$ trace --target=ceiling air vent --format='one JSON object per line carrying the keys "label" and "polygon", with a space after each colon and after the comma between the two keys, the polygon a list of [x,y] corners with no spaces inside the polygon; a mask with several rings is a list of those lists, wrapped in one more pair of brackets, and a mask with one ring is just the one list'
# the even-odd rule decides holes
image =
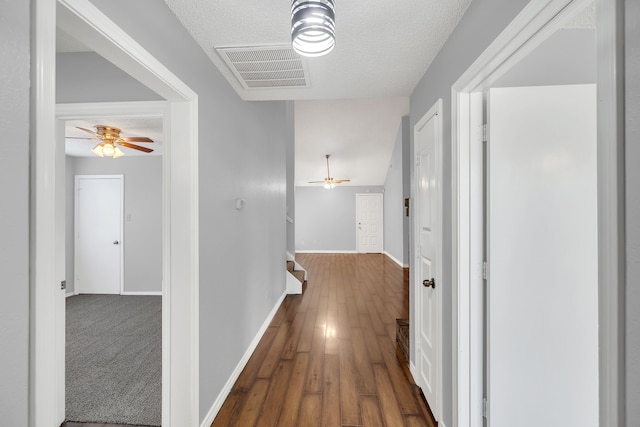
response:
{"label": "ceiling air vent", "polygon": [[301,88],[310,87],[306,65],[297,53],[289,46],[265,46],[261,47],[242,47],[216,48],[216,50],[245,89],[286,88]]}

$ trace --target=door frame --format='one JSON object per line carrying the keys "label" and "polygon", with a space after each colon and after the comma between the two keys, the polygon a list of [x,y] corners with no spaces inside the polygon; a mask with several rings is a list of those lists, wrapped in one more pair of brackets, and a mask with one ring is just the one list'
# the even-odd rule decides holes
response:
{"label": "door frame", "polygon": [[[120,232],[118,238],[121,243],[119,247],[120,270],[119,277],[119,293],[121,296],[124,292],[124,253],[123,244],[124,226],[123,222],[124,214],[124,175],[120,174],[112,174],[108,175],[102,174],[83,174],[79,175],[74,175],[74,269],[78,265],[77,261],[78,257],[77,232],[78,227],[79,211],[77,194],[78,188],[78,183],[80,179],[117,179],[119,183],[120,199],[120,211],[119,215],[120,225]],[[74,294],[81,293],[81,287],[77,287],[77,283],[74,276]]]}
{"label": "door frame", "polygon": [[[415,208],[420,204],[418,197],[418,151],[417,136],[419,131],[433,118],[435,119],[436,134],[435,147],[435,174],[437,178],[436,188],[438,189],[436,199],[435,237],[436,246],[435,251],[436,261],[433,266],[434,276],[436,283],[442,283],[443,225],[443,217],[442,213],[443,205],[443,122],[442,118],[443,100],[439,99],[414,126],[414,144],[413,148],[414,172],[411,182],[412,212],[413,240],[413,252],[416,257],[416,267],[419,260],[419,226]],[[442,315],[443,311],[442,302],[442,292],[437,292],[436,299],[436,325],[435,329],[436,341],[435,345],[436,351],[435,371],[436,383],[436,395],[437,399],[435,403],[431,402],[435,407],[430,407],[436,420],[442,423],[443,405],[442,338]],[[422,286],[420,275],[414,273],[414,296],[413,307],[416,314],[414,318],[415,325],[409,325],[416,332],[412,335],[416,338],[416,351],[411,353],[417,356],[417,342],[421,332],[420,327],[421,323],[420,300],[418,296]],[[418,378],[418,366],[411,360],[410,370],[414,378]]]}
{"label": "door frame", "polygon": [[356,201],[356,217],[355,221],[356,225],[356,253],[365,253],[360,251],[359,235],[358,220],[358,212],[359,208],[358,199],[359,196],[367,196],[376,195],[380,197],[379,213],[380,223],[379,231],[380,239],[380,243],[381,249],[380,253],[384,253],[384,193],[355,193]]}
{"label": "door frame", "polygon": [[[30,292],[30,382],[29,427],[59,425],[64,419],[64,291],[60,290],[59,282],[64,279],[64,267],[60,268],[60,257],[55,255],[64,244],[56,236],[57,228],[64,213],[56,199],[64,195],[64,151],[60,142],[64,139],[64,129],[56,125],[55,86],[55,37],[57,25],[105,58],[168,100],[164,107],[168,112],[170,144],[166,144],[163,159],[163,313],[162,426],[199,426],[199,310],[198,297],[199,285],[198,166],[198,95],[87,0],[32,0],[32,96],[31,129]],[[51,135],[56,135],[54,144]]]}
{"label": "door frame", "polygon": [[[483,356],[477,337],[482,320],[482,299],[473,291],[482,280],[482,230],[482,204],[477,203],[480,189],[475,183],[482,170],[482,151],[475,148],[482,123],[482,91],[561,26],[567,18],[580,12],[591,0],[550,0],[529,3],[452,87],[452,212],[454,220],[452,226],[453,320],[453,426],[482,426]],[[598,225],[599,350],[600,426],[623,425],[625,400],[624,343],[624,234],[624,125],[623,121],[624,101],[623,83],[624,79],[622,31],[624,19],[624,1],[596,0],[597,15],[598,119]]]}

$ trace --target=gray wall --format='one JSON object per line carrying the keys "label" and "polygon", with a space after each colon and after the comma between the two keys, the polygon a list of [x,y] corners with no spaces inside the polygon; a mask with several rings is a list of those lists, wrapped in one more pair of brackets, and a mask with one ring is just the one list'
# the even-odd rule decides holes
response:
{"label": "gray wall", "polygon": [[[60,53],[56,55],[56,99],[57,103],[80,102],[99,102],[153,100],[159,100],[164,99],[111,63],[94,52],[82,52],[80,53]],[[117,87],[116,91],[104,90],[104,87]],[[92,76],[86,79],[85,75]]]}
{"label": "gray wall", "polygon": [[332,190],[328,190],[321,187],[296,187],[295,191],[296,199],[296,221],[295,225],[296,251],[356,252],[356,202],[355,198],[357,193],[382,193],[385,189],[381,186],[364,187],[360,186],[338,186]]}
{"label": "gray wall", "polygon": [[[243,102],[164,3],[156,0],[91,0],[110,18],[198,94],[199,112],[200,252],[200,417],[204,418],[246,350],[277,301],[285,290],[286,216],[286,147],[287,135],[285,102]],[[247,207],[239,211],[235,209],[235,198],[245,198]]]}
{"label": "gray wall", "polygon": [[124,256],[124,292],[160,292],[162,288],[162,156],[125,156],[118,159],[91,157],[67,157],[67,239],[66,256],[68,293],[73,292],[74,265],[73,261],[74,253],[73,223],[74,207],[74,175],[124,175],[124,211],[125,217],[123,234]]}
{"label": "gray wall", "polygon": [[627,243],[627,287],[626,306],[627,328],[626,332],[627,388],[627,427],[640,425],[640,357],[640,216],[640,55],[640,23],[637,18],[640,14],[640,3],[636,0],[626,0],[626,21],[625,37],[626,81],[626,199]]}
{"label": "gray wall", "polygon": [[0,303],[0,341],[3,349],[0,353],[0,412],[3,425],[26,425],[28,410],[29,286],[29,158],[30,56],[30,9],[29,2],[2,1],[0,7],[0,56],[4,58],[0,63],[0,128],[2,135],[0,146],[0,180],[3,184],[0,191],[0,267],[5,285]]}
{"label": "gray wall", "polygon": [[[444,143],[443,158],[443,239],[444,243],[443,252],[442,293],[443,303],[443,366],[443,421],[447,426],[452,426],[452,345],[450,332],[452,327],[451,244],[452,239],[451,228],[451,97],[451,86],[469,67],[473,62],[526,5],[529,0],[474,0],[445,44],[414,90],[410,98],[411,129],[441,97],[443,101],[443,139]],[[411,255],[410,260],[411,283],[413,283],[414,261]],[[414,299],[413,287],[410,287],[410,300]],[[415,322],[414,312],[410,311],[411,323]],[[410,339],[415,343],[415,337],[412,330]],[[411,360],[415,360],[415,354],[412,347]],[[411,136],[413,148],[413,134]]]}
{"label": "gray wall", "polygon": [[491,86],[498,87],[536,86],[553,85],[587,84],[596,83],[597,78],[596,55],[596,36],[595,29],[565,29],[557,31],[533,51],[521,60],[496,82]]}
{"label": "gray wall", "polygon": [[405,192],[405,185],[408,173],[409,165],[405,163],[404,155],[409,144],[408,125],[409,116],[402,118],[399,128],[384,186],[384,251],[408,268],[408,230],[405,226],[408,219],[405,215],[404,198],[409,197]]}
{"label": "gray wall", "polygon": [[287,220],[286,226],[287,234],[287,251],[291,254],[295,255],[295,170],[295,110],[293,101],[286,101],[286,108],[287,119],[286,126],[287,138],[286,147],[287,179],[286,216],[294,220],[293,224]]}

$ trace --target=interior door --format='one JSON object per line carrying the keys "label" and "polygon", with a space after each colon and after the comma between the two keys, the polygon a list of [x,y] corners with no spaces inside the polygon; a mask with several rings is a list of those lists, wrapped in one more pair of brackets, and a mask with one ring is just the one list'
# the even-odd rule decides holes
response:
{"label": "interior door", "polygon": [[77,175],[75,182],[76,189],[75,194],[75,283],[76,289],[79,293],[106,294],[121,294],[122,267],[123,175]]}
{"label": "interior door", "polygon": [[383,222],[383,195],[378,193],[373,193],[369,194],[356,194],[357,240],[357,251],[360,253],[382,253],[383,249],[383,230],[382,226]]}
{"label": "interior door", "polygon": [[417,245],[416,284],[415,288],[417,301],[416,318],[417,325],[416,336],[418,343],[416,350],[418,377],[416,381],[422,389],[426,399],[435,417],[439,419],[439,377],[440,369],[439,352],[440,308],[439,299],[442,285],[439,281],[438,263],[439,221],[439,202],[440,180],[438,170],[437,142],[441,131],[440,117],[433,108],[416,126],[415,142],[416,172],[416,237]]}
{"label": "interior door", "polygon": [[540,413],[555,426],[598,426],[598,316],[597,293],[596,94],[595,85],[558,86],[491,89],[488,102],[489,135],[488,142],[488,419],[490,427],[534,427],[540,424]]}

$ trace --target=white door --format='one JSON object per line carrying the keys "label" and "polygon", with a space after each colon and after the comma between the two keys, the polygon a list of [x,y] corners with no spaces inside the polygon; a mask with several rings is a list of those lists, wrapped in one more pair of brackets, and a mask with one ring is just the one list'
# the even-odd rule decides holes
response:
{"label": "white door", "polygon": [[426,399],[436,419],[440,418],[440,387],[441,382],[440,361],[440,310],[442,287],[439,268],[441,229],[440,211],[441,207],[440,195],[441,187],[440,161],[441,131],[440,101],[418,123],[415,128],[415,159],[416,163],[415,176],[415,235],[417,263],[415,276],[416,308],[416,336],[417,342],[416,353],[417,383],[422,389]]}
{"label": "white door", "polygon": [[568,427],[598,426],[598,321],[597,288],[596,97],[595,85],[558,86],[492,89],[489,94],[488,189],[488,417],[490,427],[534,427],[540,424],[539,414],[543,414],[549,425]]}
{"label": "white door", "polygon": [[371,193],[369,194],[356,194],[357,243],[357,249],[358,253],[382,253],[383,249],[383,195],[378,193]]}
{"label": "white door", "polygon": [[75,288],[77,292],[85,294],[120,294],[122,278],[122,246],[123,190],[123,177],[119,175],[77,175],[75,182]]}

